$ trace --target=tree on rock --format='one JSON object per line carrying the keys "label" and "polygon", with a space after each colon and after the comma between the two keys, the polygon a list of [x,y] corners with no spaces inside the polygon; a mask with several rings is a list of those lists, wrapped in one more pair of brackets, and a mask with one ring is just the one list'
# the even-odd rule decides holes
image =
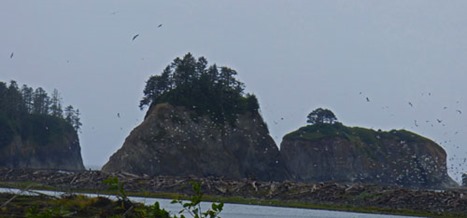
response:
{"label": "tree on rock", "polygon": [[225,67],[219,67],[214,64],[209,66],[207,61],[203,56],[197,59],[189,53],[182,58],[175,58],[172,63],[167,66],[160,75],[154,75],[149,78],[144,89],[144,95],[140,103],[140,109],[160,103],[166,102],[176,106],[183,106],[192,109],[200,115],[207,114],[215,121],[219,123],[229,122],[234,123],[237,115],[246,112],[254,112],[258,110],[258,102],[255,96],[250,94],[244,94],[244,84],[236,79],[237,72],[231,68]]}
{"label": "tree on rock", "polygon": [[318,108],[308,114],[307,119],[308,117],[307,123],[314,124],[320,124],[327,123],[332,124],[338,120],[332,111],[328,109]]}

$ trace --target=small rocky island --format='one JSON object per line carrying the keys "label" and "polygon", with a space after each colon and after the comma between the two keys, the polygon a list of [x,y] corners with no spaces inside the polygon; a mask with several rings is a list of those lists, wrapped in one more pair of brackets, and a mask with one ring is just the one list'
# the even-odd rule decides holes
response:
{"label": "small rocky island", "polygon": [[456,182],[448,176],[446,165],[446,153],[443,148],[431,140],[405,130],[377,131],[359,127],[348,127],[339,122],[333,112],[327,109],[319,108],[307,115],[309,125],[301,128],[284,136],[281,146],[281,154],[292,176],[296,180],[306,182],[316,182],[329,181],[343,183],[360,183],[386,185],[393,185],[401,187],[428,188],[441,189],[459,186]]}
{"label": "small rocky island", "polygon": [[9,85],[0,81],[0,167],[17,168],[50,169],[75,170],[84,170],[79,141],[77,132],[81,124],[79,121],[79,112],[71,106],[66,107],[64,112],[61,107],[61,100],[58,92],[56,89],[50,98],[42,88],[34,89],[25,85],[20,89],[15,81],[11,81]]}
{"label": "small rocky island", "polygon": [[357,127],[348,127],[338,122],[331,124],[324,123],[306,126],[286,135],[281,144],[281,154],[293,178],[298,181],[307,182],[314,182],[331,181],[341,183],[359,183],[389,185],[394,185],[404,187],[431,188],[445,188],[458,186],[456,182],[451,179],[447,173],[446,162],[446,152],[436,143],[428,139],[405,130],[378,131]]}
{"label": "small rocky island", "polygon": [[214,65],[207,67],[207,61],[202,57],[196,60],[191,54],[187,54],[183,59],[175,59],[173,63],[166,68],[161,76],[153,76],[148,80],[145,91],[146,95],[141,106],[150,105],[149,109],[142,124],[135,128],[126,139],[121,149],[116,152],[104,166],[102,170],[106,172],[123,171],[136,174],[154,176],[158,175],[171,176],[222,177],[230,179],[252,178],[265,181],[281,181],[289,178],[288,173],[282,160],[277,146],[270,135],[267,127],[259,113],[259,106],[255,95],[243,94],[243,84],[235,79],[235,71],[225,67],[219,69]]}

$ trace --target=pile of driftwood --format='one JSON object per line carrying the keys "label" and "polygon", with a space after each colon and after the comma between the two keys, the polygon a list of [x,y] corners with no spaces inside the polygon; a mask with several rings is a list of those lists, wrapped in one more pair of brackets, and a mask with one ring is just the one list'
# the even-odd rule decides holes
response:
{"label": "pile of driftwood", "polygon": [[467,214],[467,190],[462,188],[449,190],[420,190],[363,184],[353,184],[319,183],[315,184],[291,182],[287,181],[279,182],[267,182],[248,179],[240,180],[230,180],[219,178],[172,177],[162,176],[151,177],[147,176],[140,176],[125,172],[111,173],[106,173],[98,171],[83,171],[75,172],[55,170],[8,169],[2,168],[0,172],[0,182],[32,182],[54,187],[59,190],[94,190],[98,192],[109,188],[103,181],[110,177],[118,177],[120,182],[124,183],[124,189],[128,192],[163,192],[187,194],[192,194],[191,181],[201,182],[203,193],[211,195],[224,196],[239,196],[247,198],[305,202],[317,204],[327,204],[359,206],[367,206],[392,209],[407,209],[429,211],[436,213],[447,211],[452,212],[458,212]]}

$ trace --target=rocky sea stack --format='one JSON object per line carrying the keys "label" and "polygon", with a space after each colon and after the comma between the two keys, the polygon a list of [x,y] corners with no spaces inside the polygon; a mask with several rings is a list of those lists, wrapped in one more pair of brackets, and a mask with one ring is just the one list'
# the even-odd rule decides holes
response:
{"label": "rocky sea stack", "polygon": [[207,60],[203,57],[196,59],[189,52],[182,59],[177,58],[165,68],[161,75],[154,75],[147,81],[140,107],[149,106],[143,123],[136,127],[126,139],[123,145],[102,168],[103,172],[124,171],[136,174],[207,177],[212,176],[233,179],[250,178],[260,180],[283,180],[288,178],[288,173],[281,159],[278,148],[269,133],[267,127],[259,113],[259,105],[255,95],[243,94],[244,84],[235,78],[236,71],[227,67],[207,66]]}
{"label": "rocky sea stack", "polygon": [[353,183],[357,182],[390,185],[396,185],[405,187],[438,188],[452,187],[458,185],[447,175],[446,162],[446,152],[436,143],[426,138],[404,130],[380,131],[356,127],[347,127],[338,122],[334,123],[320,123],[306,126],[284,136],[281,146],[281,154],[293,178],[298,181],[311,182],[331,181],[347,183]]}
{"label": "rocky sea stack", "polygon": [[227,124],[221,126],[208,116],[195,117],[196,113],[183,107],[176,107],[166,103],[156,105],[151,108],[143,123],[136,127],[126,139],[121,149],[111,156],[109,162],[101,169],[106,172],[123,171],[138,174],[146,174],[151,176],[160,175],[205,177],[212,176],[232,179],[253,178],[260,180],[285,180],[288,176],[276,145],[271,137],[265,124],[258,113],[246,113],[238,116],[237,120],[233,125]]}
{"label": "rocky sea stack", "polygon": [[78,136],[76,132],[71,125],[61,119],[49,116],[35,115],[31,115],[28,120],[27,125],[22,128],[19,133],[12,129],[0,121],[0,129],[5,130],[9,132],[8,136],[5,134],[9,142],[4,144],[0,143],[0,166],[12,168],[54,169],[71,170],[83,170],[85,169],[83,164]]}
{"label": "rocky sea stack", "polygon": [[0,82],[0,167],[17,168],[50,169],[75,170],[84,170],[79,140],[77,131],[81,125],[79,118],[79,110],[75,110],[71,105],[66,107],[63,111],[60,95],[55,89],[51,97],[41,88],[34,89],[25,85],[20,89],[15,81],[11,81],[8,87],[6,83]]}

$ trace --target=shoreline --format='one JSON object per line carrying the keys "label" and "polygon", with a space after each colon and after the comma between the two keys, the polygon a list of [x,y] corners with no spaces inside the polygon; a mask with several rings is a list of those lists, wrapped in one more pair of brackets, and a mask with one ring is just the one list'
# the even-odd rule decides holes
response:
{"label": "shoreline", "polygon": [[[262,204],[248,204],[235,202],[233,203],[225,203],[223,212],[230,213],[230,217],[234,211],[232,208],[239,208],[245,209],[250,207],[255,209],[248,209],[253,215],[256,210],[269,207],[274,210],[278,210],[278,211],[299,209],[307,210],[316,217],[315,213],[322,214],[327,216],[331,214],[342,214],[338,217],[345,217],[351,214],[369,215],[379,217],[384,217],[394,215],[389,213],[377,213],[353,211],[344,210],[312,208],[296,207],[288,207],[280,205]],[[67,193],[56,191],[28,190],[30,191],[13,188],[0,188],[0,196],[5,195],[14,196],[14,195],[26,197],[27,196],[32,201],[40,196],[48,196],[51,198],[71,198],[71,196],[83,196],[88,199],[97,198],[107,198],[114,202],[118,201],[118,196],[111,194],[76,193]],[[149,208],[157,201],[162,207],[172,214],[177,214],[180,210],[180,205],[171,203],[172,199],[168,198],[142,197],[132,196],[128,196],[128,199],[134,204],[142,204]],[[211,204],[216,202],[207,201],[203,200],[201,203],[201,208],[209,208]],[[405,214],[397,214],[402,216]],[[224,215],[220,214],[223,218]],[[405,218],[410,216],[404,216]]]}
{"label": "shoreline", "polygon": [[115,194],[115,192],[108,191],[108,186],[103,184],[103,180],[110,177],[117,177],[124,186],[128,196],[151,197],[170,199],[187,199],[189,195],[193,194],[189,181],[197,181],[201,183],[204,201],[257,205],[274,206],[342,211],[387,214],[437,217],[436,216],[450,217],[467,216],[467,188],[440,190],[425,190],[373,185],[359,184],[318,183],[314,184],[288,182],[264,182],[245,179],[241,180],[230,180],[219,178],[197,178],[191,177],[187,178],[175,177],[143,177],[127,173],[106,173],[98,171],[84,171],[76,172],[52,170],[12,169],[1,168],[0,173],[0,187],[15,188],[24,188],[28,186],[32,189],[41,189],[76,193]]}

